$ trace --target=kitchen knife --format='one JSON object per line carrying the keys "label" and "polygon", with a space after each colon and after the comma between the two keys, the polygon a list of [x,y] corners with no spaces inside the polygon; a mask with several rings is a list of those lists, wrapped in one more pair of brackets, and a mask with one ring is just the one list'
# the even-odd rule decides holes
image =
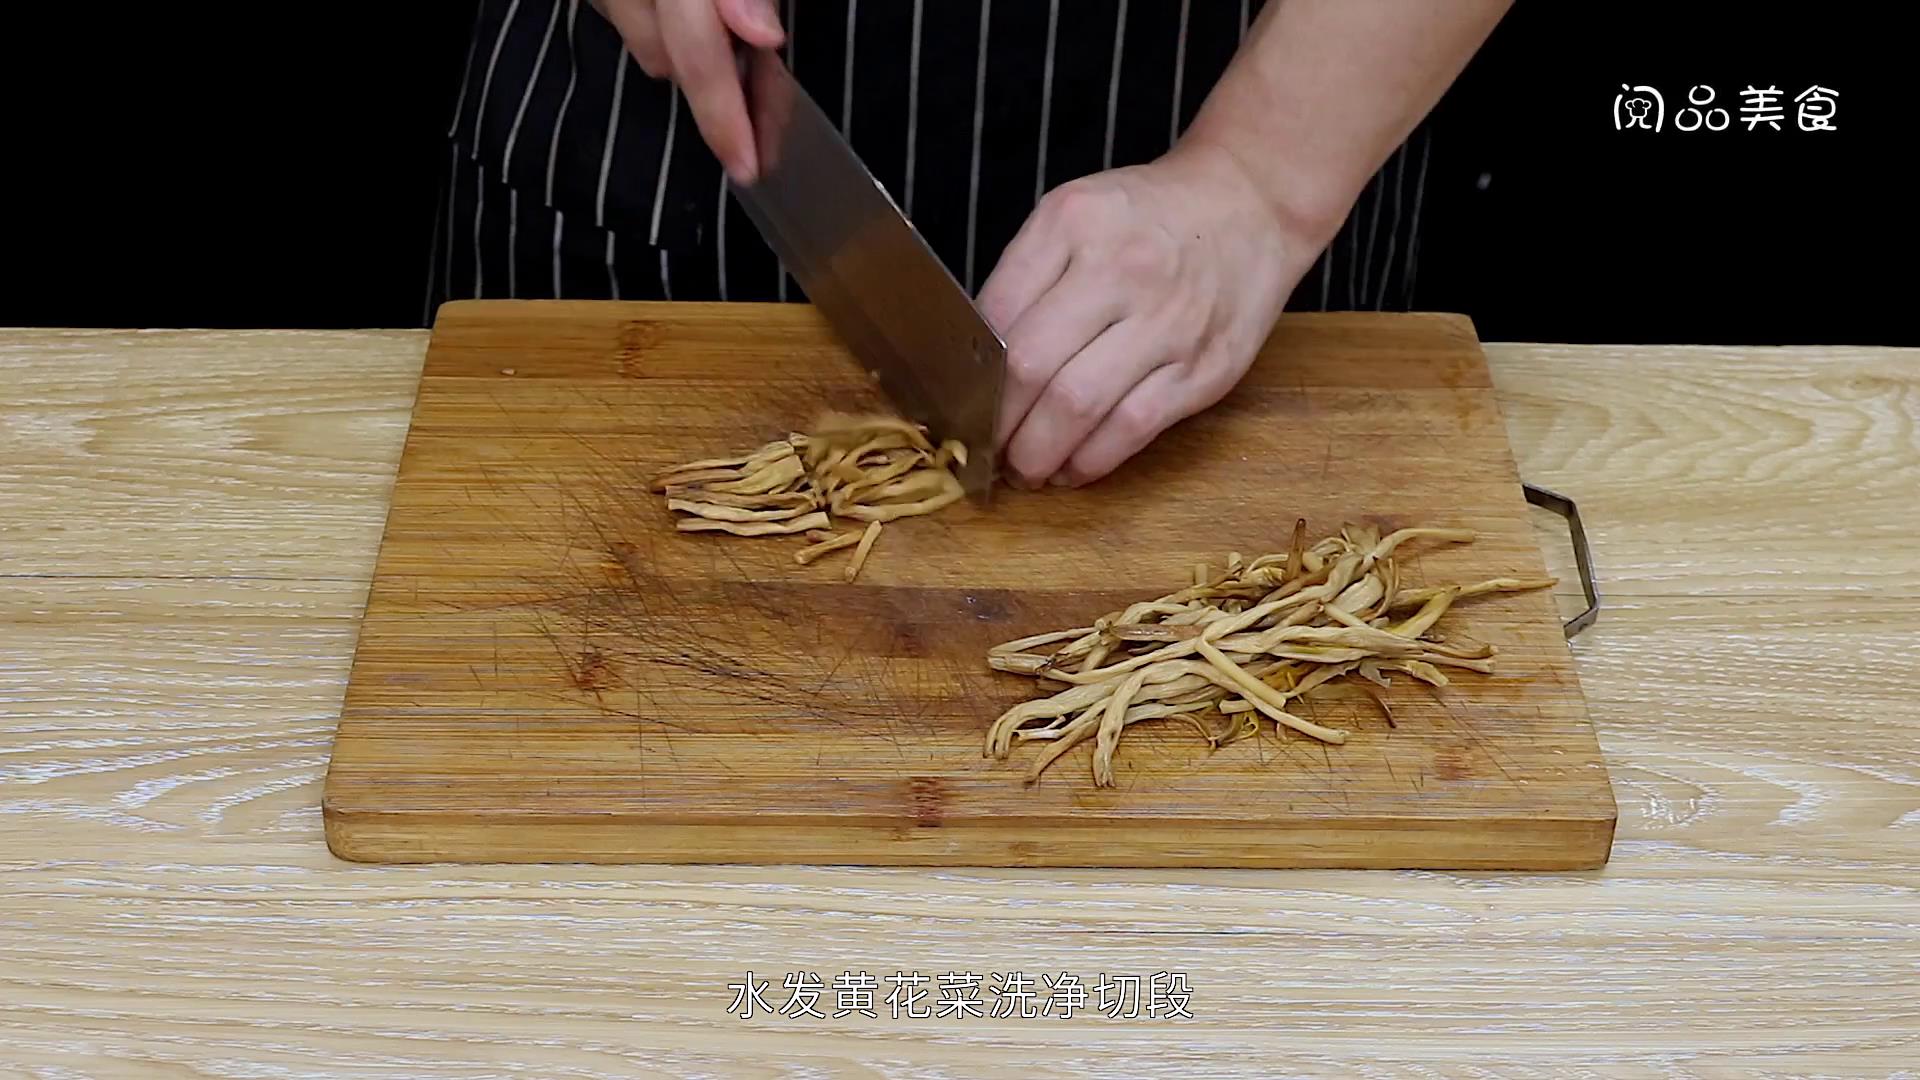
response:
{"label": "kitchen knife", "polygon": [[758,153],[758,176],[750,185],[729,184],[734,195],[789,272],[904,416],[927,427],[935,442],[952,438],[965,444],[969,459],[958,475],[969,495],[986,502],[996,471],[996,426],[1007,348],[961,286],[773,51],[741,47],[744,85]]}

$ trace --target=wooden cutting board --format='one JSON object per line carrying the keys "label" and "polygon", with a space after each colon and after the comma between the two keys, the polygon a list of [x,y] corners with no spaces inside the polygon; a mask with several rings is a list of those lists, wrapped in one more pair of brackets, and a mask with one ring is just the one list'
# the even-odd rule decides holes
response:
{"label": "wooden cutting board", "polygon": [[1003,492],[989,511],[967,504],[887,528],[857,584],[844,583],[838,557],[802,569],[790,557],[802,541],[678,533],[645,482],[665,466],[754,447],[804,425],[819,409],[883,406],[816,313],[804,306],[470,302],[443,307],[428,353],[325,788],[326,837],[337,855],[360,861],[556,861],[1289,867],[1584,868],[1606,862],[1616,807],[1552,598],[1544,592],[1464,601],[1442,624],[1499,646],[1495,675],[1461,672],[1438,697],[1403,677],[1390,690],[1397,729],[1354,692],[1301,706],[1306,716],[1356,732],[1342,747],[1272,732],[1213,752],[1185,726],[1143,722],[1121,741],[1114,788],[1093,787],[1086,745],[1025,786],[1031,744],[1004,761],[982,757],[982,734],[997,714],[1034,691],[1029,680],[988,670],[985,651],[1002,640],[1075,625],[1185,584],[1196,561],[1283,550],[1296,515],[1319,537],[1352,522],[1465,526],[1481,534],[1471,546],[1420,545],[1401,563],[1411,584],[1545,573],[1483,356],[1469,321],[1441,315],[1288,315],[1246,381],[1221,405],[1175,428],[1111,479],[1078,491]]}

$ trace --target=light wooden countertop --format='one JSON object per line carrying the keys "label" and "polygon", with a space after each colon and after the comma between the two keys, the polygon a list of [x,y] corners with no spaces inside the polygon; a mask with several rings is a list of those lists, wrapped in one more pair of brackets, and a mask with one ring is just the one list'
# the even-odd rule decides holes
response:
{"label": "light wooden countertop", "polygon": [[[943,871],[696,867],[364,867],[333,860],[321,840],[320,784],[426,336],[420,333],[0,331],[0,1076],[583,1078],[640,1076],[1103,1077],[1542,1072],[1588,1065],[1610,1074],[1893,1073],[1920,1063],[1920,381],[1920,350],[1489,347],[1523,476],[1580,500],[1607,605],[1574,647],[1621,807],[1612,865],[1594,874]],[[778,1008],[788,971],[832,980],[844,971],[1053,975],[1187,975],[1192,1019],[890,1019],[881,981],[876,1020],[729,1016],[730,990],[751,969]]]}

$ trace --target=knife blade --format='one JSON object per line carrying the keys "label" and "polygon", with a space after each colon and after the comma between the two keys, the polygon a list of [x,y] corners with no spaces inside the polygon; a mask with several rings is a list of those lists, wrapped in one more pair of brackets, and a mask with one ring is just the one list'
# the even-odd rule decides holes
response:
{"label": "knife blade", "polygon": [[970,297],[774,51],[741,47],[743,78],[759,161],[758,177],[744,186],[729,180],[729,188],[765,240],[854,355],[905,417],[926,426],[934,440],[955,439],[967,446],[968,459],[957,475],[970,497],[988,502],[997,468],[996,423],[1006,364],[1006,344],[980,313]]}

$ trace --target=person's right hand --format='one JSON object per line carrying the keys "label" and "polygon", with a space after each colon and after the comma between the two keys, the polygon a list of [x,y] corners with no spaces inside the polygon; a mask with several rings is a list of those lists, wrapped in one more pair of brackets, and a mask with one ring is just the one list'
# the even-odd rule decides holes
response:
{"label": "person's right hand", "polygon": [[736,183],[751,183],[758,171],[757,153],[732,40],[734,36],[757,48],[777,48],[786,40],[774,0],[589,0],[616,29],[641,68],[652,77],[676,81],[686,99],[704,140]]}

